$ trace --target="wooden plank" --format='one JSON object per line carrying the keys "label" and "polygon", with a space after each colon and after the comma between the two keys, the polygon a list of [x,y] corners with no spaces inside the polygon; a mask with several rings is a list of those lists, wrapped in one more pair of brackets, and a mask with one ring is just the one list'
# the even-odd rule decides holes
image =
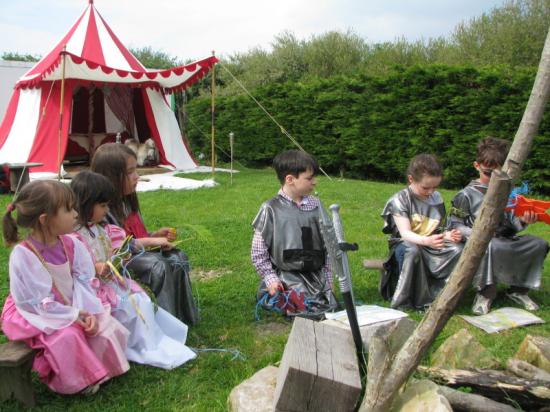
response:
{"label": "wooden plank", "polygon": [[301,318],[296,318],[287,342],[279,370],[274,399],[274,410],[279,411],[317,411],[321,410],[342,411],[352,410],[359,399],[361,389],[361,385],[354,343],[350,331],[325,324]]}
{"label": "wooden plank", "polygon": [[363,260],[363,267],[367,269],[382,270],[384,269],[384,260],[374,259],[367,259]]}
{"label": "wooden plank", "polygon": [[23,363],[28,359],[34,357],[34,351],[22,342],[18,341],[10,341],[0,345],[0,366],[17,366]]}
{"label": "wooden plank", "polygon": [[35,405],[35,396],[31,381],[30,371],[32,366],[34,355],[34,351],[21,342],[11,341],[4,344],[0,345],[0,401],[5,401],[13,396],[27,407],[31,407]]}

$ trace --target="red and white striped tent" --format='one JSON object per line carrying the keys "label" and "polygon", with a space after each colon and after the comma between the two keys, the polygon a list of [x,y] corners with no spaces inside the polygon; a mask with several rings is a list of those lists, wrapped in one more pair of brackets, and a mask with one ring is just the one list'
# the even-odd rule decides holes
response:
{"label": "red and white striped tent", "polygon": [[189,169],[197,166],[179,129],[175,116],[165,98],[165,94],[185,88],[203,77],[218,60],[213,56],[187,65],[159,71],[146,69],[124,46],[94,6],[93,0],[89,0],[87,8],[54,49],[32,67],[15,85],[13,94],[0,127],[0,164],[7,163],[40,162],[42,167],[32,168],[32,172],[58,172],[66,153],[79,145],[85,147],[83,139],[91,137],[90,150],[102,140],[112,140],[117,132],[136,138],[142,142],[149,138],[154,140],[159,150],[161,164],[179,169]]}

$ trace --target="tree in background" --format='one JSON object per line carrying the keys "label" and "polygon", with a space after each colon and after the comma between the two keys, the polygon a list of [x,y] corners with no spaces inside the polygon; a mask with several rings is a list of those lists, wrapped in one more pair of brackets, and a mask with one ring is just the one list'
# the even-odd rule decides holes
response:
{"label": "tree in background", "polygon": [[41,56],[39,55],[23,54],[16,52],[3,52],[1,56],[1,59],[9,61],[17,61],[32,62],[36,62],[40,60]]}
{"label": "tree in background", "polygon": [[179,58],[172,56],[165,52],[161,50],[154,50],[150,45],[145,47],[137,48],[130,48],[130,52],[147,68],[152,69],[167,69],[172,67],[179,66],[184,64]]}

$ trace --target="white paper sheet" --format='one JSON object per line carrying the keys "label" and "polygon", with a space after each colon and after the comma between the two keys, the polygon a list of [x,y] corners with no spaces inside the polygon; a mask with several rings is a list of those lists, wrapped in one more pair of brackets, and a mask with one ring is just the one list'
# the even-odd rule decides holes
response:
{"label": "white paper sheet", "polygon": [[523,309],[509,307],[505,307],[492,311],[486,315],[476,316],[469,316],[461,315],[461,317],[469,323],[489,333],[495,333],[500,331],[531,324],[537,324],[546,323],[542,319]]}
{"label": "white paper sheet", "polygon": [[[362,326],[397,319],[409,316],[405,313],[394,309],[372,305],[363,305],[356,307],[358,322],[359,326]],[[349,325],[347,314],[345,310],[333,313],[326,313],[325,315],[327,319],[335,320],[343,323]]]}

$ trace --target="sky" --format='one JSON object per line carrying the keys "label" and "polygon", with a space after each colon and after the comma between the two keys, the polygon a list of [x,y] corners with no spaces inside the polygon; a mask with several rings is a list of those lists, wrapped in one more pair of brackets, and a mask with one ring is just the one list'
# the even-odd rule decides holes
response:
{"label": "sky", "polygon": [[[185,61],[208,57],[214,50],[216,55],[222,57],[245,52],[258,46],[268,51],[275,36],[285,31],[291,31],[301,40],[333,30],[352,30],[370,43],[390,41],[403,37],[411,41],[449,35],[458,23],[478,16],[504,4],[506,0],[280,0],[264,1],[260,0],[202,1],[178,0],[95,0],[94,5],[116,34],[127,47],[139,48],[149,46]],[[0,0],[0,52],[18,52],[24,54],[44,55],[51,50],[74,23],[87,6],[89,0]]]}

